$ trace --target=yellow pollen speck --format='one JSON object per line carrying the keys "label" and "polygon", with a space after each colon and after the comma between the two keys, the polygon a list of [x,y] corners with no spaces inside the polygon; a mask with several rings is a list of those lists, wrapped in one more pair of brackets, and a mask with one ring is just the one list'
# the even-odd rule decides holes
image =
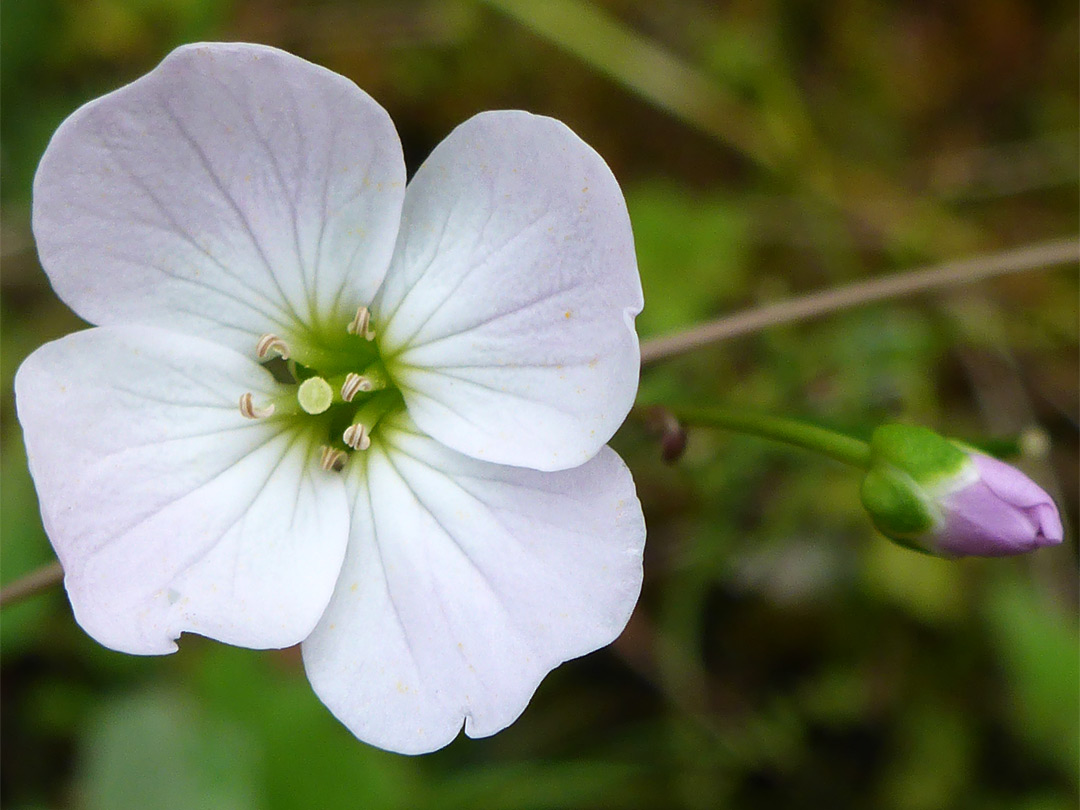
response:
{"label": "yellow pollen speck", "polygon": [[570,311],[566,311],[564,314],[564,318],[569,319],[571,318],[571,313]]}

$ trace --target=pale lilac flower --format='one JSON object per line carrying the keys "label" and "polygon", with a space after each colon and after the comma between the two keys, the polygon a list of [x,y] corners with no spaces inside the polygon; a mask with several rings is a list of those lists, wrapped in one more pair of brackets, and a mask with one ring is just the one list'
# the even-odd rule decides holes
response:
{"label": "pale lilac flower", "polygon": [[630,473],[606,445],[636,396],[639,355],[633,320],[643,305],[628,216],[617,184],[602,159],[560,122],[522,112],[485,112],[460,125],[431,155],[407,187],[400,144],[387,113],[349,80],[279,50],[247,44],[204,44],[180,48],[147,76],[79,109],[55,133],[34,180],[33,226],[41,261],[58,296],[95,327],[47,344],[26,359],[16,378],[17,405],[46,530],[64,567],[66,587],[79,625],[105,646],[136,654],[172,653],[182,631],[258,649],[302,644],[305,669],[319,697],[361,740],[412,754],[442,747],[459,732],[487,736],[514,722],[549,669],[610,642],[622,631],[639,593],[645,528]]}

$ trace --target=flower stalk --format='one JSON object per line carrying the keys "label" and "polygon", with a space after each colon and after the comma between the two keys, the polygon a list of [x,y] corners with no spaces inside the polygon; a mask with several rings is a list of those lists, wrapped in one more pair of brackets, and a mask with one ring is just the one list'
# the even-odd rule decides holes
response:
{"label": "flower stalk", "polygon": [[870,447],[868,443],[828,429],[812,425],[793,419],[735,409],[710,407],[712,408],[671,408],[672,412],[678,420],[688,425],[716,427],[757,436],[818,452],[844,463],[866,470],[870,464]]}
{"label": "flower stalk", "polygon": [[878,427],[868,442],[792,419],[723,408],[679,408],[668,413],[685,424],[717,427],[754,435],[815,451],[864,470],[860,493],[862,504],[875,527],[887,538],[905,548],[947,558],[970,556],[1010,556],[1061,543],[1064,531],[1057,508],[1050,496],[1018,469],[956,441],[919,426],[888,424]]}

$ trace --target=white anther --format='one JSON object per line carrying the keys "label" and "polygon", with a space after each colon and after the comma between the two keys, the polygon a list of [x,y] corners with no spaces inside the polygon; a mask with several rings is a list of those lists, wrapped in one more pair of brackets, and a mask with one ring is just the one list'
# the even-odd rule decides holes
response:
{"label": "white anther", "polygon": [[343,432],[343,440],[349,446],[357,450],[365,450],[369,448],[371,443],[367,428],[362,424],[352,424]]}
{"label": "white anther", "polygon": [[325,471],[340,471],[344,466],[347,459],[347,455],[344,451],[324,445],[321,449],[320,464],[321,469]]}
{"label": "white anther", "polygon": [[370,310],[365,306],[360,306],[358,309],[354,318],[346,327],[346,331],[350,334],[354,334],[362,336],[367,340],[373,340],[375,336],[375,332],[370,326]]}
{"label": "white anther", "polygon": [[357,393],[372,391],[374,386],[370,379],[357,373],[350,372],[346,377],[341,389],[341,393],[342,399],[346,402],[351,402]]}
{"label": "white anther", "polygon": [[282,359],[288,359],[290,355],[290,350],[287,344],[281,339],[275,335],[267,333],[260,337],[256,345],[256,350],[257,356],[261,359],[265,359],[271,351],[275,351],[280,355]]}
{"label": "white anther", "polygon": [[263,407],[258,407],[254,405],[252,393],[248,392],[241,396],[239,402],[239,408],[242,415],[247,418],[252,419],[259,419],[271,416],[275,410],[275,405],[271,403]]}

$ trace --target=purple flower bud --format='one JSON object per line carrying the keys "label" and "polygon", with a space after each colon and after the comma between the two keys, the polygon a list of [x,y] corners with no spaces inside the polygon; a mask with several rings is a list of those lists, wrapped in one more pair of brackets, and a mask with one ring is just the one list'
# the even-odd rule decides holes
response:
{"label": "purple flower bud", "polygon": [[1048,494],[1016,468],[920,426],[884,425],[875,430],[870,442],[870,465],[860,491],[863,503],[876,527],[886,536],[904,546],[943,557],[982,556],[1007,556],[1028,552],[1044,546],[1060,544],[1064,532],[1057,508]]}
{"label": "purple flower bud", "polygon": [[938,502],[944,522],[933,534],[932,542],[938,553],[950,556],[1006,556],[1028,552],[1044,546],[1060,544],[1063,538],[1063,528],[1056,505],[1047,493],[1015,467],[983,454],[971,451],[969,459],[977,473],[977,478],[965,486],[942,497]]}

